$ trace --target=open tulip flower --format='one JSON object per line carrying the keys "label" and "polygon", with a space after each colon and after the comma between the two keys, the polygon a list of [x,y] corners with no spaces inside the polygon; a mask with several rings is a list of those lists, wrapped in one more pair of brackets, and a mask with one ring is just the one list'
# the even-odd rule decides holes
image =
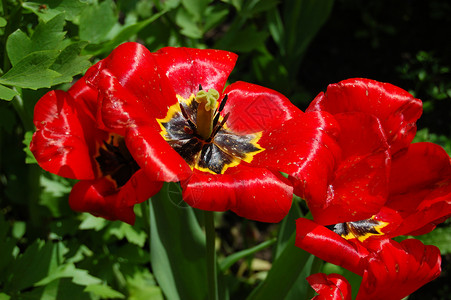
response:
{"label": "open tulip flower", "polygon": [[[420,241],[413,239],[408,239],[398,243],[389,239],[374,240],[370,243],[366,243],[366,247],[346,239],[325,227],[317,224],[310,220],[302,218],[297,220],[296,245],[322,259],[343,267],[363,277],[361,285],[356,299],[374,300],[379,299],[396,300],[404,298],[425,284],[439,276],[441,260],[440,252],[436,246],[424,246]],[[350,287],[346,285],[344,277],[329,279],[323,274],[316,274],[307,280],[320,295],[318,299],[350,299]],[[329,286],[327,290],[323,285]]]}
{"label": "open tulip flower", "polygon": [[342,157],[332,175],[327,178],[327,192],[317,196],[306,197],[314,218],[319,224],[326,225],[348,222],[355,222],[344,227],[354,228],[371,225],[369,230],[376,234],[383,232],[390,237],[406,234],[422,229],[418,234],[424,234],[433,229],[435,225],[446,219],[451,213],[451,169],[450,158],[440,146],[430,143],[420,143],[410,144],[416,132],[416,121],[421,115],[421,101],[413,97],[405,91],[393,85],[366,79],[350,79],[329,86],[326,93],[320,93],[306,111],[327,111],[334,115],[340,126],[341,132],[338,142],[342,150]]}
{"label": "open tulip flower", "polygon": [[[226,81],[235,64],[237,56],[227,51],[168,47],[152,53],[139,43],[125,43],[118,47],[107,57],[86,73],[87,83],[99,93],[99,121],[105,128],[123,136],[132,156],[151,180],[170,182],[180,182],[183,189],[183,199],[193,207],[209,211],[220,211],[231,210],[243,217],[264,222],[279,222],[287,213],[290,207],[293,190],[290,179],[300,182],[322,177],[329,169],[320,167],[334,161],[338,153],[336,142],[337,126],[333,118],[326,112],[303,113],[278,92],[249,83],[237,82],[225,87]],[[280,171],[290,175],[288,180],[282,176]]]}
{"label": "open tulip flower", "polygon": [[77,82],[66,92],[58,90],[51,91],[46,94],[37,102],[34,112],[34,123],[37,129],[33,136],[30,147],[39,165],[44,169],[52,173],[68,178],[81,180],[73,186],[68,202],[73,210],[86,212],[112,220],[121,220],[128,223],[133,224],[135,219],[133,205],[146,200],[160,189],[162,184],[158,182],[153,182],[148,179],[143,171],[132,158],[125,145],[123,137],[119,135],[98,128],[96,120],[97,92],[86,85],[85,81],[82,79]]}

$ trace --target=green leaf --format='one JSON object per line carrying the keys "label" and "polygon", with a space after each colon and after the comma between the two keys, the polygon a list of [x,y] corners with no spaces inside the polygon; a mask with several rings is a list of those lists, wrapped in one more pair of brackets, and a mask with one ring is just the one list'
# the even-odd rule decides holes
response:
{"label": "green leaf", "polygon": [[99,43],[105,41],[108,34],[113,28],[117,22],[117,18],[114,13],[113,8],[113,3],[111,0],[107,0],[99,4],[95,4],[87,7],[83,12],[80,17],[79,34],[81,40],[89,41],[91,43]]}
{"label": "green leaf", "polygon": [[62,243],[55,244],[51,242],[43,243],[45,242],[37,240],[25,250],[25,252],[18,257],[10,270],[11,278],[5,289],[7,291],[19,291],[32,286],[37,282],[53,272],[57,267],[57,262],[62,260],[63,251],[59,250],[63,247]]}
{"label": "green leaf", "polygon": [[249,299],[269,300],[272,299],[285,299],[285,296],[289,293],[299,276],[311,257],[312,255],[294,245],[295,241],[296,233],[294,232],[278,259],[275,260],[265,280],[258,286],[253,291],[248,298]]}
{"label": "green leaf", "polygon": [[180,206],[181,198],[180,186],[175,183],[165,183],[159,193],[150,199],[150,215],[151,259],[152,269],[159,285],[168,299],[206,299],[207,295],[207,277],[205,255],[206,255],[205,242],[205,237],[194,213],[194,209],[188,206]]}
{"label": "green leaf", "polygon": [[5,74],[0,79],[0,84],[15,86],[23,88],[37,89],[52,86],[53,82],[56,78],[62,76],[58,72],[48,69],[53,63],[60,52],[56,50],[47,50],[43,51],[34,52],[28,55],[21,60]]}
{"label": "green leaf", "polygon": [[11,297],[8,295],[4,293],[0,293],[0,300],[9,300]]}
{"label": "green leaf", "polygon": [[199,28],[198,23],[196,23],[191,14],[185,10],[179,9],[177,11],[175,20],[177,25],[181,27],[181,29],[180,33],[188,37],[196,39],[202,38],[203,34],[203,31]]}
{"label": "green leaf", "polygon": [[12,65],[14,66],[21,60],[26,57],[29,53],[46,50],[58,50],[65,35],[63,31],[64,23],[64,15],[58,15],[44,24],[44,22],[39,23],[30,39],[24,32],[18,30],[16,31],[8,37],[7,44],[7,53]]}
{"label": "green leaf", "polygon": [[292,206],[288,214],[282,221],[279,227],[279,231],[277,237],[277,244],[274,257],[277,259],[283,251],[289,242],[292,235],[296,229],[296,219],[300,218],[303,216],[299,206],[299,201],[303,201],[298,197],[293,195],[293,201]]}
{"label": "green leaf", "polygon": [[193,16],[195,21],[199,21],[203,18],[205,11],[206,8],[211,1],[212,0],[181,0],[182,5],[184,6],[189,13]]}
{"label": "green leaf", "polygon": [[268,36],[268,33],[263,31],[258,31],[254,25],[250,25],[243,29],[239,28],[235,31],[229,31],[226,35],[227,37],[223,40],[227,41],[227,44],[222,44],[220,40],[220,48],[226,48],[230,51],[239,52],[249,52],[261,46],[264,42]]}
{"label": "green leaf", "polygon": [[[44,21],[48,21],[57,15],[63,13],[66,20],[72,21],[76,20],[83,10],[89,3],[88,1],[74,0],[45,0],[37,2],[23,2],[22,7],[31,11]],[[45,8],[42,6],[45,5]]]}
{"label": "green leaf", "polygon": [[106,285],[90,285],[86,287],[84,291],[92,293],[102,298],[120,299],[124,299],[125,297],[124,295],[116,291],[110,287]]}
{"label": "green leaf", "polygon": [[6,100],[8,101],[12,100],[14,96],[19,95],[19,93],[14,90],[8,88],[2,85],[0,85],[0,99]]}
{"label": "green leaf", "polygon": [[124,26],[118,31],[116,35],[105,42],[97,45],[91,44],[86,47],[85,52],[94,55],[98,55],[104,53],[108,53],[120,44],[129,39],[135,35],[147,26],[168,12],[165,10],[158,13],[147,19],[134,24]]}
{"label": "green leaf", "polygon": [[127,278],[127,288],[129,292],[129,300],[145,300],[149,299],[156,300],[163,300],[164,298],[160,288],[156,284],[155,280],[151,273],[147,269],[143,269],[135,273],[133,277]]}
{"label": "green leaf", "polygon": [[119,225],[109,230],[109,233],[115,236],[119,239],[123,239],[125,237],[129,242],[139,246],[142,247],[144,246],[147,236],[145,232],[141,231],[140,232],[136,231],[134,227],[128,224],[124,223],[120,222],[122,223],[115,223]]}
{"label": "green leaf", "polygon": [[91,64],[89,60],[90,56],[89,55],[83,56],[79,56],[81,50],[89,43],[85,42],[78,42],[69,45],[60,53],[53,64],[50,68],[51,69],[61,74],[61,76],[57,78],[53,81],[52,85],[56,85],[61,83],[68,82],[72,81],[73,77],[74,76],[79,74],[86,70]]}
{"label": "green leaf", "polygon": [[5,20],[3,17],[0,17],[0,27],[5,27],[7,24],[6,18]]}
{"label": "green leaf", "polygon": [[35,164],[37,163],[36,159],[32,153],[29,147],[32,139],[33,133],[32,131],[27,131],[24,136],[23,144],[26,146],[23,149],[26,154],[25,161],[25,163],[30,164]]}
{"label": "green leaf", "polygon": [[82,222],[79,227],[79,229],[84,230],[88,230],[92,229],[96,231],[99,231],[109,224],[108,223],[105,219],[104,219],[100,217],[96,217],[90,214],[86,213],[82,215],[84,218]]}
{"label": "green leaf", "polygon": [[239,260],[253,254],[269,247],[274,244],[278,240],[275,238],[273,238],[253,247],[234,253],[230,255],[223,260],[221,261],[220,266],[221,271],[224,271],[231,267],[231,266]]}

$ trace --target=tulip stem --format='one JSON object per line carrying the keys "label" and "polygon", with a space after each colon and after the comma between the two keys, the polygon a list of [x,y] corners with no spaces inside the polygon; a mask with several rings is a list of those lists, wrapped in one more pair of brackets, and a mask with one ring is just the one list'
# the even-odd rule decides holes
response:
{"label": "tulip stem", "polygon": [[206,252],[207,265],[208,287],[208,291],[209,299],[214,300],[218,300],[217,277],[216,250],[215,249],[215,233],[214,216],[214,212],[210,211],[204,211],[204,215],[206,238]]}

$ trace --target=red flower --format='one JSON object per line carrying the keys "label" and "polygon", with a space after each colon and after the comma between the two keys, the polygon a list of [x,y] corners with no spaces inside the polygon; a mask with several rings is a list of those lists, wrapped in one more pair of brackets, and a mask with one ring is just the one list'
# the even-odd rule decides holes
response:
{"label": "red flower", "polygon": [[242,216],[259,221],[278,222],[284,217],[290,208],[293,189],[289,181],[280,175],[280,170],[299,180],[298,184],[323,177],[330,170],[321,167],[324,162],[334,162],[338,152],[334,138],[337,129],[333,119],[325,112],[302,113],[282,95],[272,90],[248,83],[238,82],[230,85],[224,90],[227,77],[234,67],[237,56],[231,52],[182,48],[164,48],[153,54],[138,43],[125,43],[117,48],[93,70],[87,74],[89,84],[99,91],[101,118],[106,127],[124,136],[131,154],[150,179],[171,182],[180,181],[183,188],[183,199],[191,206],[205,210],[220,211],[231,210]]}
{"label": "red flower", "polygon": [[410,144],[416,132],[415,122],[421,114],[421,101],[414,98],[404,90],[389,84],[366,79],[350,79],[329,86],[326,93],[320,93],[306,111],[326,111],[333,114],[339,123],[341,130],[338,142],[342,152],[341,160],[337,163],[337,167],[327,179],[327,193],[308,194],[308,189],[304,194],[316,222],[326,225],[348,222],[357,222],[369,219],[377,223],[376,234],[380,230],[390,237],[410,233],[423,227],[422,233],[432,230],[436,224],[446,219],[451,213],[451,166],[449,157],[440,146],[428,143]]}
{"label": "red flower", "polygon": [[42,168],[50,172],[64,177],[81,180],[73,187],[69,199],[70,207],[77,211],[85,211],[112,220],[118,219],[133,225],[135,219],[133,205],[144,201],[157,192],[161,187],[161,183],[150,181],[132,158],[125,145],[123,137],[114,133],[98,129],[96,121],[97,92],[87,86],[83,79],[77,82],[66,92],[57,90],[48,92],[37,102],[34,112],[34,123],[37,129],[33,136],[30,148]]}
{"label": "red flower", "polygon": [[[410,294],[425,284],[439,276],[441,259],[439,250],[434,246],[425,246],[419,240],[409,239],[398,243],[389,239],[382,239],[368,243],[365,248],[360,244],[347,240],[330,230],[307,219],[297,219],[297,230],[296,245],[322,259],[341,266],[363,277],[361,285],[357,296],[357,300],[361,299],[372,300],[380,299],[395,300],[401,299]],[[309,283],[324,284],[315,277]],[[322,299],[336,299],[326,297]]]}
{"label": "red flower", "polygon": [[308,276],[307,280],[312,287],[319,295],[311,299],[314,300],[351,300],[351,287],[348,281],[342,276],[338,274],[333,274],[327,275],[323,273],[319,273]]}

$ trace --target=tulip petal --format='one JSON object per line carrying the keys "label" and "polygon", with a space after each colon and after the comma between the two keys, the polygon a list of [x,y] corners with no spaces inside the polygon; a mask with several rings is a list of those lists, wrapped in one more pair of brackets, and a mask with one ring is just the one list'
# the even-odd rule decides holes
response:
{"label": "tulip petal", "polygon": [[222,211],[231,210],[240,216],[250,219],[263,222],[271,222],[275,223],[281,221],[286,215],[291,207],[292,195],[292,188],[283,177],[264,169],[241,167],[227,170],[225,174],[219,175],[203,172],[195,170],[192,177],[187,182],[182,182],[183,192],[183,198],[190,206],[204,210],[213,211]]}
{"label": "tulip petal", "polygon": [[123,187],[117,188],[114,182],[106,177],[96,180],[91,180],[81,181],[74,185],[69,198],[69,204],[73,210],[83,212],[88,212],[96,216],[102,217],[109,220],[120,220],[133,225],[135,221],[135,215],[133,211],[133,205],[142,202],[146,200],[158,192],[162,188],[162,183],[152,182],[149,181],[142,170],[138,170]]}
{"label": "tulip petal", "polygon": [[94,179],[98,174],[97,165],[93,157],[96,151],[96,143],[99,143],[107,137],[107,133],[95,129],[95,124],[83,109],[78,109],[79,107],[73,98],[66,92],[55,90],[57,91],[50,91],[39,100],[35,107],[34,114],[34,123],[37,129],[33,136],[30,148],[42,168],[53,173],[64,177],[76,179]]}
{"label": "tulip petal", "polygon": [[256,85],[244,82],[235,82],[227,87],[224,93],[228,97],[222,115],[230,114],[226,125],[234,132],[243,134],[252,133],[263,131],[270,131],[281,126],[284,122],[296,116],[303,114],[300,110],[293,105],[285,96],[273,90]]}
{"label": "tulip petal", "polygon": [[438,277],[441,271],[440,265],[441,261],[440,252],[436,246],[425,246],[419,240],[409,239],[399,243],[390,240],[386,240],[380,244],[380,249],[370,254],[367,259],[367,266],[363,275],[362,282],[356,300],[397,299],[401,299],[412,293],[425,284]]}
{"label": "tulip petal", "polygon": [[351,300],[351,286],[347,280],[342,275],[336,274],[331,274],[327,275],[323,273],[319,273],[308,276],[307,280],[312,287],[319,295],[311,299],[314,300]]}
{"label": "tulip petal", "polygon": [[367,250],[357,244],[352,243],[346,240],[334,232],[323,226],[317,224],[310,220],[303,218],[296,219],[296,240],[295,245],[300,248],[326,261],[343,267],[359,275],[363,274],[361,259],[368,254]]}
{"label": "tulip petal", "polygon": [[165,47],[154,53],[155,58],[162,72],[169,80],[176,93],[186,99],[199,91],[199,84],[205,90],[214,89],[222,94],[227,79],[233,68],[237,59],[237,55],[233,53],[221,50],[205,49],[183,48]]}
{"label": "tulip petal", "polygon": [[184,160],[161,136],[154,128],[151,127],[142,126],[130,128],[127,132],[125,137],[127,146],[134,159],[145,171],[150,180],[170,182],[174,182],[184,180],[192,174],[192,170]]}
{"label": "tulip petal", "polygon": [[339,144],[342,151],[342,159],[338,165],[333,179],[329,184],[327,195],[320,198],[308,199],[309,207],[316,222],[325,225],[329,225],[338,223],[363,220],[369,218],[377,213],[386,201],[388,193],[387,187],[390,168],[390,155],[384,133],[377,118],[364,113],[340,113],[335,116],[340,126]]}
{"label": "tulip petal", "polygon": [[380,120],[385,132],[389,144],[391,148],[391,153],[395,153],[399,150],[409,145],[416,133],[416,121],[420,116],[422,112],[422,104],[420,100],[415,98],[408,92],[391,84],[379,82],[369,79],[355,78],[342,81],[336,84],[332,84],[328,86],[326,93],[320,93],[311,103],[307,111],[323,110],[335,114],[343,112],[363,112],[374,115]]}

